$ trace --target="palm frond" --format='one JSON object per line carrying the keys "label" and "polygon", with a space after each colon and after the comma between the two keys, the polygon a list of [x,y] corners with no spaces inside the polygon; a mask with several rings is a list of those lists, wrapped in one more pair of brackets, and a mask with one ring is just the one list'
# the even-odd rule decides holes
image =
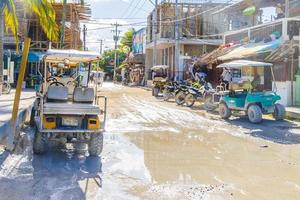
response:
{"label": "palm frond", "polygon": [[59,30],[58,26],[56,22],[56,16],[55,11],[52,5],[53,1],[54,0],[23,0],[25,6],[36,14],[40,24],[44,32],[49,40],[54,41],[58,41],[58,36]]}
{"label": "palm frond", "polygon": [[[4,9],[3,10],[3,13],[5,25],[6,31],[7,33],[10,29],[16,40],[16,44],[18,44],[18,27],[19,27],[18,18],[17,18],[15,5],[13,1],[14,0],[3,0],[1,3],[0,8]],[[17,51],[18,49],[18,45],[17,46]]]}

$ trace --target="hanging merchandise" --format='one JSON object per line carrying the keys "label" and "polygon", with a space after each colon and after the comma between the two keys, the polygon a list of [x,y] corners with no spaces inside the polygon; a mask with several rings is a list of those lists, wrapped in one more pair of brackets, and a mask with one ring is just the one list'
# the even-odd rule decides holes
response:
{"label": "hanging merchandise", "polygon": [[251,6],[247,8],[243,11],[243,15],[246,16],[252,16],[256,11],[256,6]]}

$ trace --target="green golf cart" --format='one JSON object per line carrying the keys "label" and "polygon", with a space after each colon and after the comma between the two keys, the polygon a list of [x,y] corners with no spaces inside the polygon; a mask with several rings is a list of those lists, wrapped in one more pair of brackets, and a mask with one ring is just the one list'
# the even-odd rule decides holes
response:
{"label": "green golf cart", "polygon": [[222,64],[217,67],[222,68],[230,70],[240,71],[240,78],[238,81],[233,79],[229,84],[229,88],[227,92],[223,92],[223,94],[220,98],[219,103],[219,113],[222,119],[228,119],[231,115],[233,111],[244,111],[248,117],[250,122],[254,123],[258,123],[262,122],[262,114],[272,114],[276,120],[283,120],[285,113],[285,107],[277,102],[282,98],[276,94],[277,87],[274,81],[274,91],[269,91],[265,90],[264,85],[264,76],[265,68],[269,66],[273,80],[275,81],[274,73],[273,72],[271,63],[267,63],[243,60],[237,60],[231,62]]}

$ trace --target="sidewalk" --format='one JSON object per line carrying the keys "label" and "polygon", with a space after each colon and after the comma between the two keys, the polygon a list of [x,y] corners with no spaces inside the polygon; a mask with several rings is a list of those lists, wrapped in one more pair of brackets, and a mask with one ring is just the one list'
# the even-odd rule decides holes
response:
{"label": "sidewalk", "polygon": [[[10,94],[6,95],[1,95],[0,98],[0,141],[2,141],[8,134],[9,128],[9,124],[11,117],[12,113],[12,106],[13,108],[15,90],[12,90]],[[22,92],[19,109],[17,124],[23,123],[24,122],[26,118],[26,114],[31,112],[31,107],[35,99],[35,91],[26,89],[22,91]]]}
{"label": "sidewalk", "polygon": [[286,113],[287,117],[288,117],[296,119],[300,119],[300,107],[286,107]]}

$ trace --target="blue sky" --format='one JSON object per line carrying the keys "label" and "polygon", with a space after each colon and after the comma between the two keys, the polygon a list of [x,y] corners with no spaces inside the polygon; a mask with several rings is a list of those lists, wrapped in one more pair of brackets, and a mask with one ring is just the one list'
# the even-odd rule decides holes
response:
{"label": "blue sky", "polygon": [[[88,3],[91,4],[92,12],[92,20],[90,23],[86,24],[88,29],[87,34],[87,46],[90,50],[99,51],[100,45],[99,40],[102,39],[104,40],[104,47],[110,47],[110,48],[114,46],[113,37],[111,31],[113,28],[110,24],[117,22],[123,25],[120,29],[121,31],[121,37],[126,30],[130,28],[129,24],[141,22],[145,22],[147,18],[148,13],[153,9],[153,5],[150,2],[150,0],[88,0]],[[134,26],[135,29],[143,28],[144,24],[138,26]],[[99,30],[92,30],[97,29]]]}

